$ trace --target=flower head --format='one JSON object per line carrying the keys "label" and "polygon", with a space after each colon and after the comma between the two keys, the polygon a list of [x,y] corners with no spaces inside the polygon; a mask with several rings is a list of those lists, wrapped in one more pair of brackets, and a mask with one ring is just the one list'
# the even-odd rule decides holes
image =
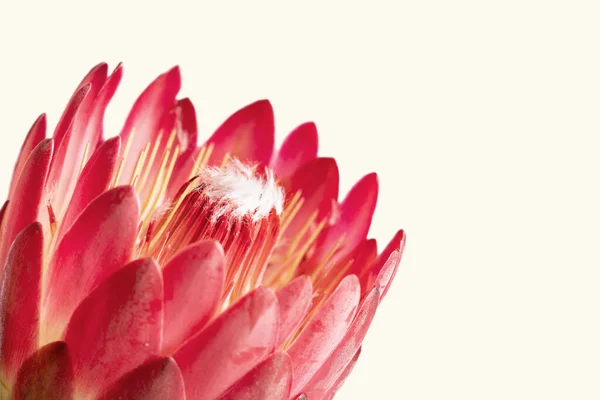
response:
{"label": "flower head", "polygon": [[317,157],[317,133],[314,123],[300,124],[274,153],[274,117],[269,101],[258,101],[234,113],[199,147],[194,107],[189,99],[177,99],[181,81],[177,67],[159,76],[137,99],[119,135],[105,140],[102,125],[105,110],[123,76],[120,64],[109,76],[106,63],[93,68],[77,88],[50,138],[46,138],[46,120],[44,114],[33,124],[17,160],[7,200],[0,214],[0,368],[1,398],[28,399],[299,399],[331,399],[358,359],[363,338],[397,269],[405,239],[401,230],[380,253],[375,240],[366,238],[377,199],[378,184],[376,174],[367,175],[338,203],[338,171],[334,159]]}

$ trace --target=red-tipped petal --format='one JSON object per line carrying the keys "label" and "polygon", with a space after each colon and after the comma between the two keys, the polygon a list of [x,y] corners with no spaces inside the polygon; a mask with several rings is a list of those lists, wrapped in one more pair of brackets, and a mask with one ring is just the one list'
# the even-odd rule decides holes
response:
{"label": "red-tipped petal", "polygon": [[379,303],[379,298],[380,294],[378,289],[374,288],[365,298],[361,304],[354,320],[348,331],[340,343],[311,379],[305,386],[304,391],[309,392],[317,390],[326,391],[333,386],[359,349],[373,319]]}
{"label": "red-tipped petal", "polygon": [[185,400],[185,391],[183,379],[179,368],[173,358],[158,358],[148,361],[129,373],[125,375],[103,392],[96,400]]}
{"label": "red-tipped petal", "polygon": [[32,125],[21,148],[21,150],[15,166],[9,192],[9,199],[12,198],[13,192],[24,165],[32,151],[41,141],[45,139],[47,123],[45,114],[41,114]]}
{"label": "red-tipped petal", "polygon": [[19,233],[10,249],[2,276],[2,283],[0,295],[0,320],[2,324],[0,331],[0,364],[4,378],[12,382],[17,370],[23,361],[33,353],[37,346],[38,332],[40,284],[43,255],[43,237],[42,228],[39,223],[32,223]]}
{"label": "red-tipped petal", "polygon": [[[133,106],[120,134],[124,146],[129,140],[128,153],[122,171],[120,184],[129,182],[139,155],[148,142],[154,142],[159,134],[164,115],[175,106],[176,97],[181,87],[181,77],[179,68],[175,67],[156,78],[144,91],[138,98]],[[163,136],[167,137],[171,132],[163,132]]]}
{"label": "red-tipped petal", "polygon": [[218,128],[208,140],[207,144],[213,143],[214,147],[209,163],[220,165],[226,155],[247,162],[257,162],[268,166],[272,156],[274,147],[274,118],[272,106],[268,100],[260,100],[244,107],[233,114]]}
{"label": "red-tipped petal", "polygon": [[310,279],[306,276],[300,276],[289,283],[277,292],[277,297],[279,302],[280,312],[280,330],[279,334],[278,345],[282,344],[295,329],[305,316],[311,304],[313,291]]}
{"label": "red-tipped petal", "polygon": [[13,400],[68,400],[72,399],[73,393],[73,376],[71,363],[67,347],[64,342],[52,342],[41,348],[28,359],[23,364],[19,371],[13,393]]}
{"label": "red-tipped petal", "polygon": [[223,286],[225,258],[223,250],[220,244],[214,241],[204,241],[193,245],[181,251],[167,263],[163,271],[165,311],[164,334],[161,352],[165,354],[172,354],[183,342],[201,329],[210,319],[213,315],[220,299]]}
{"label": "red-tipped petal", "polygon": [[58,245],[50,264],[43,311],[45,334],[54,339],[59,339],[72,312],[82,299],[90,293],[91,289],[104,280],[130,260],[137,234],[139,206],[137,197],[132,187],[124,186],[112,189],[93,200],[77,219]]}
{"label": "red-tipped petal", "polygon": [[77,388],[83,392],[92,393],[116,380],[121,376],[137,367],[158,353],[160,344],[162,325],[162,277],[157,264],[151,259],[140,259],[129,264],[115,273],[92,292],[75,310],[67,328],[65,339],[71,352]]}
{"label": "red-tipped petal", "polygon": [[100,63],[90,70],[90,71],[83,79],[74,92],[57,125],[53,134],[53,138],[57,149],[62,145],[63,140],[72,126],[75,118],[84,101],[91,103],[99,91],[106,80],[108,69],[107,63]]}
{"label": "red-tipped petal", "polygon": [[318,150],[318,135],[316,125],[312,122],[308,122],[299,126],[288,135],[273,160],[272,166],[280,180],[284,180],[292,176],[297,170],[308,162],[316,158]]}
{"label": "red-tipped petal", "polygon": [[320,239],[315,252],[313,256],[313,260],[321,260],[342,240],[341,246],[339,247],[335,257],[338,260],[351,252],[365,239],[369,229],[377,202],[378,190],[378,179],[376,174],[372,173],[365,176],[351,189],[340,206],[339,220],[325,232]]}
{"label": "red-tipped petal", "polygon": [[292,368],[290,356],[283,352],[279,352],[274,354],[257,366],[234,384],[228,391],[218,398],[218,400],[257,400],[261,399],[278,400],[289,400],[292,378]]}
{"label": "red-tipped petal", "polygon": [[177,351],[174,357],[181,369],[186,385],[187,399],[204,400],[214,399],[263,360],[273,351],[277,339],[279,323],[279,314],[276,296],[271,290],[260,287],[239,301],[206,328]]}
{"label": "red-tipped petal", "polygon": [[0,253],[0,269],[4,264],[5,259],[9,248],[17,234],[29,224],[37,220],[40,207],[43,201],[44,193],[44,188],[53,151],[53,143],[52,139],[47,139],[40,142],[35,148],[25,163],[14,190],[13,196],[8,204],[2,228],[2,241]]}
{"label": "red-tipped petal", "polygon": [[61,222],[60,237],[70,228],[75,220],[90,202],[108,189],[112,181],[115,171],[120,149],[120,137],[114,137],[101,144],[92,156],[84,168],[79,178],[66,212]]}
{"label": "red-tipped petal", "polygon": [[292,345],[288,352],[292,359],[294,367],[294,378],[292,393],[297,394],[306,384],[340,342],[346,333],[353,319],[357,309],[360,297],[360,285],[356,275],[349,275],[342,280],[339,285],[307,325]]}
{"label": "red-tipped petal", "polygon": [[385,296],[396,273],[400,262],[406,241],[406,237],[404,231],[400,230],[377,258],[372,268],[372,273],[375,278],[374,286],[378,287],[381,293],[381,299]]}

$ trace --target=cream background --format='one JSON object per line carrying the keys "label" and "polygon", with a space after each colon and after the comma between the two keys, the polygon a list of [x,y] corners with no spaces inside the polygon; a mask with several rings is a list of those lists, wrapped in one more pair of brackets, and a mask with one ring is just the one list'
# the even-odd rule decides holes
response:
{"label": "cream background", "polygon": [[401,270],[366,339],[360,361],[338,399],[600,399],[600,294],[599,287],[600,152],[600,10],[597,1],[306,1],[298,2],[96,1],[0,1],[0,171],[0,194],[4,197],[18,148],[31,122],[44,110],[53,125],[79,79],[98,61],[125,62],[125,76],[107,117],[107,132],[116,133],[135,97],[155,76],[175,64],[181,65],[184,81],[182,94],[191,96],[198,110],[201,132],[206,137],[230,112],[263,96],[273,100],[279,140],[296,125],[312,118],[321,130],[321,154],[338,158],[343,193],[364,173],[378,171],[382,190],[371,234],[384,243],[402,226],[409,236]]}

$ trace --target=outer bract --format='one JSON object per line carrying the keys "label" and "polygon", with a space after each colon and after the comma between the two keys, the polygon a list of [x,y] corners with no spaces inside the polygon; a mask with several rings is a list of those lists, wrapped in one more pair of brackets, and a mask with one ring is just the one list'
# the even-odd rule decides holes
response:
{"label": "outer bract", "polygon": [[146,400],[217,399],[330,399],[345,380],[360,354],[362,341],[399,264],[406,237],[401,230],[379,254],[375,240],[366,238],[377,200],[378,182],[375,173],[362,177],[343,200],[338,200],[338,169],[334,159],[318,157],[318,133],[313,123],[302,124],[289,135],[279,150],[274,150],[274,115],[269,101],[257,101],[234,113],[199,147],[195,110],[189,99],[177,99],[181,82],[179,68],[171,69],[152,82],[136,101],[119,135],[105,140],[102,125],[104,113],[122,77],[120,65],[109,75],[106,63],[94,67],[76,89],[51,137],[46,139],[46,119],[43,114],[33,124],[17,160],[7,202],[0,213],[0,399],[142,399]]}

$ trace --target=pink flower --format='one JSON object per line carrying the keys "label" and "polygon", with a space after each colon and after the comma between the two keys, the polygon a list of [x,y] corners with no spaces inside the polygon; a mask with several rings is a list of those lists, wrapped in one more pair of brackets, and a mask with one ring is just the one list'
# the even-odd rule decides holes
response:
{"label": "pink flower", "polygon": [[338,170],[334,159],[318,157],[316,125],[306,122],[292,132],[278,151],[274,152],[274,117],[269,101],[257,101],[232,114],[201,147],[196,146],[198,135],[194,108],[189,99],[176,99],[181,84],[178,67],[158,77],[137,99],[119,136],[104,140],[102,124],[104,113],[122,77],[120,64],[109,76],[106,63],[91,70],[74,93],[50,139],[46,139],[46,120],[44,114],[33,124],[19,155],[1,221],[0,376],[3,398],[26,399],[327,399],[332,398],[358,359],[363,338],[399,264],[405,238],[401,230],[379,254],[375,240],[366,238],[377,199],[378,183],[375,173],[363,177],[342,201],[338,203]]}

